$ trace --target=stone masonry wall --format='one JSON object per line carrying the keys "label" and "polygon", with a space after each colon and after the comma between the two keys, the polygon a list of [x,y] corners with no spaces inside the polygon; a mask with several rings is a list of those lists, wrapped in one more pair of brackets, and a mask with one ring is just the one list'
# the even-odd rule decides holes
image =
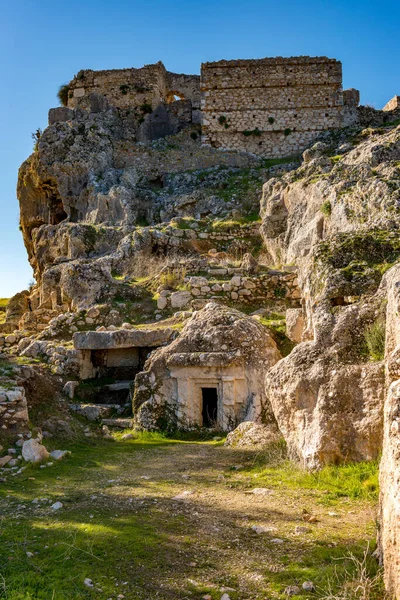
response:
{"label": "stone masonry wall", "polygon": [[[318,135],[321,130],[343,127],[345,105],[342,88],[342,67],[340,62],[326,57],[296,57],[292,58],[269,58],[257,60],[238,60],[204,63],[201,70],[202,122],[203,143],[216,147],[248,151],[262,156],[277,157],[295,154],[305,149]],[[351,109],[347,105],[346,114]]]}
{"label": "stone masonry wall", "polygon": [[162,62],[138,68],[133,68],[97,71],[89,70],[81,70],[68,85],[68,108],[84,107],[86,101],[93,92],[105,96],[110,104],[119,108],[138,108],[151,106],[153,110],[161,103],[172,103],[177,99],[191,101],[193,109],[198,111],[200,107],[200,97],[199,76],[195,75],[176,74],[167,71]]}
{"label": "stone masonry wall", "polygon": [[172,292],[168,290],[161,291],[157,304],[159,309],[171,308],[178,309],[191,307],[197,310],[203,307],[209,300],[228,302],[234,305],[251,304],[257,303],[263,306],[268,306],[271,302],[284,301],[288,306],[299,307],[301,294],[298,287],[297,274],[293,272],[277,271],[270,271],[254,275],[244,275],[243,270],[239,268],[216,268],[207,270],[210,278],[202,276],[190,276],[185,278],[186,290]]}
{"label": "stone masonry wall", "polygon": [[0,427],[2,431],[11,431],[20,433],[28,430],[28,414],[27,403],[24,387],[4,388],[0,383]]}

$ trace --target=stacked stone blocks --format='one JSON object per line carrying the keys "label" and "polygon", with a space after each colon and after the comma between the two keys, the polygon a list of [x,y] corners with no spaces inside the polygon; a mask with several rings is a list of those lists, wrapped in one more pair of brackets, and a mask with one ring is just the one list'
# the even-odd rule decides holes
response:
{"label": "stacked stone blocks", "polygon": [[282,58],[278,57],[255,60],[235,60],[202,64],[201,84],[203,125],[202,129],[203,143],[232,150],[244,150],[261,156],[276,157],[295,155],[311,144],[321,131],[343,127],[345,102],[342,89],[342,67],[340,62],[326,57],[304,57]]}

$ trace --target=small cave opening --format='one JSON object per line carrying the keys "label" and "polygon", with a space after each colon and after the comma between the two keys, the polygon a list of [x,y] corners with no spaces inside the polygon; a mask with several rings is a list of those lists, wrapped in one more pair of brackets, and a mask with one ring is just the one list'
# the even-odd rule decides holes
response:
{"label": "small cave opening", "polygon": [[163,189],[164,187],[164,181],[162,176],[159,176],[148,180],[149,186],[152,189],[158,190],[159,189]]}
{"label": "small cave opening", "polygon": [[336,306],[347,306],[353,303],[348,301],[347,301],[345,297],[343,296],[339,296],[337,297],[331,298],[331,306],[335,307]]}
{"label": "small cave opening", "polygon": [[49,224],[53,225],[57,225],[66,219],[68,215],[64,208],[64,205],[57,188],[56,184],[52,181],[48,180],[43,183],[43,188],[45,192],[47,200],[48,210],[49,210],[48,219]]}
{"label": "small cave opening", "polygon": [[64,209],[64,206],[61,199],[56,197],[51,197],[49,200],[49,221],[51,225],[57,225],[64,221],[68,216]]}

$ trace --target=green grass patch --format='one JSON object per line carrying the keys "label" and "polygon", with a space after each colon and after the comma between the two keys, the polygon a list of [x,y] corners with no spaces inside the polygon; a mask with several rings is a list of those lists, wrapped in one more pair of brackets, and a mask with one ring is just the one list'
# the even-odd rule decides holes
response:
{"label": "green grass patch", "polygon": [[379,492],[378,467],[380,462],[376,461],[355,463],[350,463],[342,465],[327,466],[318,471],[308,472],[287,459],[284,445],[279,443],[276,447],[272,447],[267,454],[260,454],[252,466],[242,471],[241,474],[257,475],[257,486],[265,485],[265,487],[310,490],[314,490],[319,504],[334,504],[342,498],[357,500],[377,501]]}
{"label": "green grass patch", "polygon": [[384,359],[385,351],[385,323],[383,319],[378,319],[373,323],[366,328],[363,335],[368,356],[373,361],[380,361]]}
{"label": "green grass patch", "polygon": [[268,328],[280,352],[283,357],[287,356],[292,351],[296,344],[289,339],[286,335],[286,321],[284,315],[275,314],[271,314],[266,317],[261,317],[260,322]]}
{"label": "green grass patch", "polygon": [[[222,586],[235,588],[228,593],[231,599],[284,598],[284,587],[311,579],[317,587],[317,597],[331,585],[333,593],[338,594],[358,579],[358,569],[349,552],[362,564],[367,540],[373,537],[373,531],[361,515],[376,499],[377,463],[328,467],[315,474],[308,474],[288,462],[283,444],[266,453],[245,452],[221,447],[222,442],[204,441],[204,432],[197,431],[171,439],[160,433],[135,433],[135,439],[122,440],[122,433],[117,433],[114,440],[87,438],[74,441],[47,439],[47,449],[68,448],[73,455],[51,467],[29,466],[25,472],[0,487],[0,565],[0,598],[7,600],[72,600],[79,598],[106,600],[120,595],[137,600],[191,598],[199,600],[207,593],[214,600],[220,600]],[[329,501],[349,515],[336,520],[332,527],[322,520],[308,539],[291,535],[304,505],[312,511]],[[270,541],[277,534],[257,536],[250,526],[261,519],[274,521],[285,544],[278,546]],[[242,491],[265,485],[275,491],[263,507]],[[172,498],[186,489],[195,491],[188,501],[178,502]],[[376,565],[368,558],[365,562],[367,574],[372,578],[376,573]],[[64,505],[58,512],[49,507],[57,500]],[[93,580],[93,589],[84,585],[85,577]],[[360,519],[350,517],[355,510],[360,512]],[[244,466],[240,471],[232,467],[240,463]]]}

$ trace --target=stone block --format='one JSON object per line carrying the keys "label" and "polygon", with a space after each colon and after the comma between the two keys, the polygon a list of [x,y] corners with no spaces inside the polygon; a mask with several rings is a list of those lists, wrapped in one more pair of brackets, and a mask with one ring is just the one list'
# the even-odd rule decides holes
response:
{"label": "stone block", "polygon": [[73,94],[75,98],[80,98],[84,96],[85,94],[85,88],[75,88]]}
{"label": "stone block", "polygon": [[65,122],[73,119],[74,115],[74,110],[67,107],[62,106],[50,109],[48,115],[48,121],[49,127],[55,123],[60,122]]}
{"label": "stone block", "polygon": [[167,297],[165,296],[160,296],[157,301],[157,305],[158,309],[163,310],[165,309],[168,303]]}
{"label": "stone block", "polygon": [[182,308],[188,305],[191,300],[192,300],[192,296],[190,292],[184,291],[178,291],[171,294],[171,307],[174,308]]}
{"label": "stone block", "polygon": [[286,312],[286,334],[288,338],[297,343],[301,342],[304,328],[304,323],[303,312],[301,308],[295,308],[293,309],[288,309]]}

